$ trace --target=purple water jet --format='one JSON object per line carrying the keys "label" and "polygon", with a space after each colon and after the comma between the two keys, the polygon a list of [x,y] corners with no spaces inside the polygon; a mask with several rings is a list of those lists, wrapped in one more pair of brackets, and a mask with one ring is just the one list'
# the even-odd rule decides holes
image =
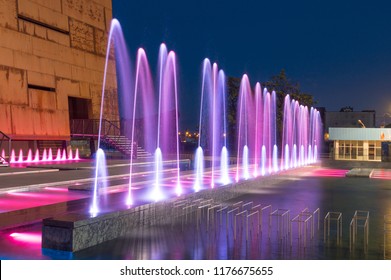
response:
{"label": "purple water jet", "polygon": [[[250,151],[248,147],[249,143],[248,139],[249,129],[249,115],[253,115],[249,112],[251,104],[250,97],[251,99],[251,89],[249,80],[247,75],[245,73],[242,78],[239,91],[238,105],[237,114],[239,117],[237,128],[238,132],[237,137],[237,162],[236,175],[235,179],[237,183],[241,177],[248,179],[249,177],[249,161],[248,163]],[[240,175],[240,171],[241,167],[243,170],[242,175]],[[239,165],[242,160],[242,166]]]}
{"label": "purple water jet", "polygon": [[157,148],[155,152],[154,158],[155,170],[155,179],[153,191],[152,196],[154,200],[154,201],[158,201],[164,198],[161,188],[161,184],[163,167],[163,160],[162,153],[160,148]]}
{"label": "purple water jet", "polygon": [[[203,61],[201,97],[199,128],[199,134],[198,146],[195,157],[196,164],[195,169],[196,179],[194,188],[199,190],[201,172],[200,168],[204,166],[199,163],[203,158],[205,160],[203,152],[205,152],[211,165],[211,177],[210,186],[213,188],[216,182],[219,166],[220,168],[220,182],[224,184],[229,183],[228,168],[228,152],[226,148],[226,133],[225,86],[225,76],[223,71],[218,69],[216,62],[212,66],[208,58]],[[220,157],[220,167],[218,160]]]}
{"label": "purple water jet", "polygon": [[[252,164],[252,174],[254,177],[258,176],[258,171],[263,176],[279,170],[278,165],[278,151],[276,139],[276,95],[274,91],[270,94],[265,87],[263,94],[260,83],[256,83],[253,94],[247,74],[242,79],[239,91],[238,107],[237,111],[238,119],[237,129],[238,133],[237,140],[237,161],[236,182],[242,177],[248,179],[250,175],[249,171]],[[243,154],[246,147],[246,156]],[[242,175],[239,174],[242,169]]]}
{"label": "purple water jet", "polygon": [[202,187],[203,183],[204,169],[204,159],[202,147],[199,146],[196,150],[195,161],[195,180],[193,188],[197,193]]}
{"label": "purple water jet", "polygon": [[[144,49],[140,48],[137,53],[135,83],[133,99],[133,112],[131,124],[131,143],[135,143],[136,137],[136,118],[137,120],[137,126],[143,128],[142,131],[137,131],[138,144],[142,142],[142,145],[146,151],[151,152],[156,145],[156,129],[154,125],[156,123],[155,118],[155,103],[153,85],[148,60]],[[132,155],[130,159],[130,171],[127,202],[126,200],[127,205],[131,205],[133,202],[131,194],[132,186],[133,162],[134,157],[132,151]],[[135,145],[132,145],[132,150]],[[139,99],[137,98],[141,95]],[[142,103],[140,107],[140,102]]]}
{"label": "purple water jet", "polygon": [[[120,81],[119,88],[120,92],[125,93],[131,88],[130,69],[130,61],[121,26],[117,19],[112,19],[109,32],[107,45],[103,79],[101,97],[101,103],[98,136],[98,143],[95,169],[96,169],[95,175],[94,192],[92,206],[92,213],[97,214],[99,210],[97,197],[98,193],[98,169],[102,168],[106,169],[106,166],[103,167],[101,162],[99,162],[98,151],[104,155],[103,149],[100,151],[101,134],[105,94],[107,72],[110,56],[111,46],[114,42],[116,56],[121,58],[121,62],[117,64],[118,74]],[[126,94],[122,94],[122,102],[119,102],[120,106],[124,104],[129,104],[130,100]],[[122,107],[122,111],[126,116],[128,111],[127,108]],[[130,187],[129,188],[128,203],[131,203]]]}
{"label": "purple water jet", "polygon": [[99,195],[100,195],[101,189],[106,190],[107,186],[107,172],[105,154],[103,150],[102,149],[98,149],[96,153],[96,162],[95,177],[93,195],[92,206],[91,204],[90,213],[91,215],[96,216],[99,212],[100,211],[98,199]]}
{"label": "purple water jet", "polygon": [[255,90],[255,128],[254,151],[254,167],[253,176],[256,177],[258,176],[258,172],[262,149],[263,139],[262,140],[263,130],[263,121],[262,123],[263,115],[263,99],[261,87],[260,83],[256,83]]}
{"label": "purple water jet", "polygon": [[179,161],[180,157],[179,150],[179,140],[178,136],[179,130],[178,103],[178,94],[176,56],[172,50],[167,54],[166,46],[162,44],[159,51],[159,89],[158,122],[157,145],[157,149],[161,149],[162,153],[162,159],[172,159],[176,160],[176,183],[175,192],[177,196],[182,195],[182,188],[180,180],[180,166]]}
{"label": "purple water jet", "polygon": [[266,150],[266,162],[265,164],[267,173],[271,173],[272,171],[273,148],[276,143],[276,93],[273,91],[272,93],[268,92],[265,87],[263,94],[264,106],[263,131],[263,144]]}
{"label": "purple water jet", "polygon": [[290,100],[290,95],[287,95],[284,100],[283,130],[282,141],[282,146],[286,148],[282,150],[282,156],[281,167],[286,169],[313,163],[317,160],[318,157],[317,144],[321,142],[321,121],[319,112],[313,108],[308,109],[308,107],[300,105],[296,100]]}

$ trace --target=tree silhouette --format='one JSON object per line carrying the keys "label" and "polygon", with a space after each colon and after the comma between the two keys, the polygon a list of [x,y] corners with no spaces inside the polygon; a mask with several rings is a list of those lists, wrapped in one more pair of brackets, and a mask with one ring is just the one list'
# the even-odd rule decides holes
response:
{"label": "tree silhouette", "polygon": [[[277,140],[278,146],[280,146],[282,130],[284,103],[285,96],[289,94],[291,99],[298,101],[301,105],[310,107],[316,104],[312,95],[301,91],[299,83],[291,81],[286,75],[285,69],[282,69],[279,74],[271,77],[269,81],[262,83],[261,82],[262,90],[266,87],[269,92],[276,91],[276,96],[277,110],[276,114],[277,130]],[[240,85],[241,79],[236,77],[228,77],[227,82],[227,86],[228,90],[227,95],[227,101],[228,145],[231,151],[235,151],[236,133],[236,127],[237,121],[236,117],[237,113],[237,105]]]}

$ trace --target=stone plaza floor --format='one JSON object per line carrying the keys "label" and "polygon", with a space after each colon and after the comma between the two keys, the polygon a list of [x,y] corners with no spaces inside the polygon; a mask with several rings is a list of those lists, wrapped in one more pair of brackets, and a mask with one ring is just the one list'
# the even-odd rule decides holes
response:
{"label": "stone plaza floor", "polygon": [[[73,253],[45,249],[41,249],[41,220],[37,219],[19,227],[8,226],[0,231],[0,259],[380,259],[391,259],[391,233],[384,235],[384,217],[391,214],[391,181],[387,175],[388,170],[378,171],[377,179],[344,177],[348,170],[313,166],[300,168],[261,178],[253,179],[255,185],[260,185],[249,191],[245,191],[233,200],[221,202],[219,208],[228,207],[223,211],[209,216],[197,216],[196,212],[171,217],[154,226],[140,226],[129,230],[128,235]],[[363,228],[358,228],[356,242],[350,247],[349,226],[356,210],[369,212],[368,235],[368,247],[364,245]],[[245,203],[253,207],[257,205],[270,206],[262,214],[263,220],[255,223],[251,220],[248,224],[238,216],[236,221],[228,213],[229,209],[233,209],[238,202],[241,208],[235,214],[246,210]],[[50,202],[54,204],[65,203],[64,209],[58,211],[68,211],[70,200],[80,201],[81,205],[72,210],[85,209],[89,194],[81,192],[74,192],[53,186],[60,194],[66,192],[68,196]],[[313,214],[314,234],[312,239],[308,223],[306,235],[298,231],[298,223],[291,222],[293,218],[304,210],[311,213],[319,208],[319,217]],[[336,224],[331,222],[329,239],[324,240],[324,218],[328,212],[341,212],[342,236],[338,242]],[[290,215],[287,224],[293,226],[289,230],[281,225],[282,214],[288,210]],[[23,202],[26,198],[21,195],[16,201]],[[4,197],[7,193],[0,195],[0,203]],[[274,216],[270,216],[271,210],[276,212]],[[24,210],[29,211],[30,205]]]}

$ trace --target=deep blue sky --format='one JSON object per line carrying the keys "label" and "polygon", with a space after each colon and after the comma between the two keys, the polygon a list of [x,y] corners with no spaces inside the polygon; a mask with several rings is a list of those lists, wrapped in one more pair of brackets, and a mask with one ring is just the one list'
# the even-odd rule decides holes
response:
{"label": "deep blue sky", "polygon": [[175,51],[178,58],[180,91],[181,129],[194,129],[198,119],[200,98],[201,68],[203,58],[208,57],[225,71],[226,75],[240,77],[245,73],[249,75],[252,86],[258,81],[264,82],[284,68],[289,78],[300,83],[302,90],[313,95],[318,102],[317,106],[323,106],[329,111],[334,111],[346,106],[351,106],[357,111],[375,108],[379,118],[383,119],[383,114],[391,111],[391,4],[386,1],[315,1],[296,1],[288,0],[272,1],[250,0],[226,1],[183,0],[173,1],[139,0],[135,1],[113,0],[113,14],[121,23],[131,56],[134,60],[138,48],[142,47],[146,50],[153,73],[157,64],[158,49],[161,42],[165,42],[168,48]]}

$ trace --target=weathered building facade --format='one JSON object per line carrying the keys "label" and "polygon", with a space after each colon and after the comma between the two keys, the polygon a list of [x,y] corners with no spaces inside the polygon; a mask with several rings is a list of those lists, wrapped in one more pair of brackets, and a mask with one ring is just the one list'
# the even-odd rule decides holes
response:
{"label": "weathered building facade", "polygon": [[[70,124],[72,119],[99,119],[101,100],[102,84],[108,33],[112,16],[112,4],[110,0],[0,0],[0,131],[12,138],[14,149],[34,149],[39,141],[57,140],[70,141]],[[105,93],[104,117],[109,120],[119,120],[115,64],[110,62]]]}

